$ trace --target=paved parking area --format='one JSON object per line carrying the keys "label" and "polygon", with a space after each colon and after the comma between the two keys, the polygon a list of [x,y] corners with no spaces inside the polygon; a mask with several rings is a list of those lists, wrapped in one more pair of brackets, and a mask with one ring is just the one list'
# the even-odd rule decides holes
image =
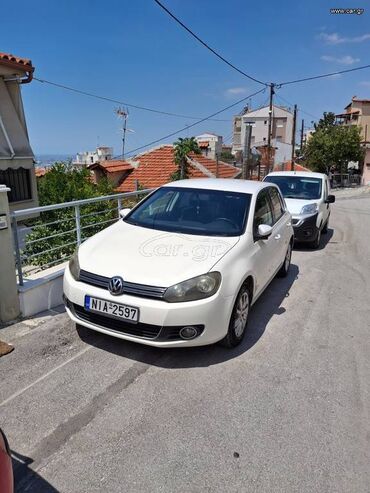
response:
{"label": "paved parking area", "polygon": [[17,491],[22,492],[239,492],[311,492],[353,493],[370,491],[370,194],[363,194],[357,198],[349,194],[333,206],[331,228],[318,251],[295,248],[289,278],[275,280],[256,304],[251,315],[248,335],[240,347],[230,351],[219,346],[178,350],[160,350],[132,344],[85,330],[77,331],[64,312],[51,312],[0,331],[0,338],[14,344],[16,350],[0,359],[0,424],[7,433],[14,456]]}

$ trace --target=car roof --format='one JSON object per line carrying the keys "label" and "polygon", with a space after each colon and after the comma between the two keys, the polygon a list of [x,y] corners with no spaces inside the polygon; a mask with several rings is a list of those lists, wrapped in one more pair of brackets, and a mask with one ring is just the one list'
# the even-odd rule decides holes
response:
{"label": "car roof", "polygon": [[272,172],[268,174],[265,178],[268,176],[300,176],[305,177],[318,178],[322,179],[327,177],[328,176],[322,173],[313,172],[297,171],[275,171],[277,172]]}
{"label": "car roof", "polygon": [[272,183],[240,179],[214,178],[195,178],[193,179],[189,179],[176,181],[165,184],[164,187],[191,188],[225,191],[230,191],[243,193],[256,194],[262,189],[272,185]]}

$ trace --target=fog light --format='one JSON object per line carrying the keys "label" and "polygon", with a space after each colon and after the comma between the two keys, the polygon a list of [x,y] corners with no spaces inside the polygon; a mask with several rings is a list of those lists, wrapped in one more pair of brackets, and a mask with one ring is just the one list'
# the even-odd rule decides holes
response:
{"label": "fog light", "polygon": [[198,334],[197,329],[191,326],[186,326],[181,329],[179,333],[180,337],[187,340],[195,338],[197,335]]}

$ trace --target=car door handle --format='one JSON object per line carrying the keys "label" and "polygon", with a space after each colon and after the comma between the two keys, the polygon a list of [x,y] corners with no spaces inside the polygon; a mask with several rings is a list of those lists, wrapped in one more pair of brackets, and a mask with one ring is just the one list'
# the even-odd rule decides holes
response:
{"label": "car door handle", "polygon": [[281,237],[281,235],[279,234],[275,235],[274,238],[275,240],[279,240]]}

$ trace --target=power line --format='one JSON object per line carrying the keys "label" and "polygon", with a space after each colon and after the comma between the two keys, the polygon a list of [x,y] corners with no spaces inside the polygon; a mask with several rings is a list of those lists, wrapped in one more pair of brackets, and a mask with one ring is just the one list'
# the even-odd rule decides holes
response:
{"label": "power line", "polygon": [[269,85],[265,82],[261,81],[249,75],[242,70],[237,67],[226,59],[212,48],[197,35],[169,10],[158,0],[154,0],[164,11],[182,27],[192,36],[205,47],[221,60],[239,73],[251,80],[265,86]]}
{"label": "power line", "polygon": [[[315,119],[315,120],[319,120],[320,118],[304,110],[300,107],[298,107],[298,109],[300,112],[305,114]],[[279,94],[277,94],[276,97],[282,101],[288,104],[293,107],[294,105],[293,103],[284,98]]]}
{"label": "power line", "polygon": [[[80,94],[97,99],[129,107],[150,112],[170,116],[188,119],[195,119],[199,121],[200,117],[191,116],[179,114],[158,110],[152,108],[131,104],[104,96],[102,96],[92,93],[81,90],[68,86],[47,80],[34,77],[33,80],[53,86],[79,94]],[[224,122],[228,122],[229,120],[216,119],[215,121]]]}
{"label": "power line", "polygon": [[280,83],[276,84],[276,87],[279,88],[285,85],[298,83],[317,79],[324,78],[336,75],[340,75],[340,74],[352,72],[365,69],[370,68],[370,64],[368,65],[362,66],[335,72],[320,75],[309,77],[293,80]]}
{"label": "power line", "polygon": [[137,148],[131,150],[126,154],[132,154],[138,151],[147,147],[158,143],[171,137],[175,136],[175,135],[195,126],[205,121],[209,120],[215,116],[232,108],[240,104],[251,97],[263,92],[267,89],[263,88],[256,92],[243,98],[232,104],[204,118],[190,125],[184,127],[167,135],[155,140]]}

